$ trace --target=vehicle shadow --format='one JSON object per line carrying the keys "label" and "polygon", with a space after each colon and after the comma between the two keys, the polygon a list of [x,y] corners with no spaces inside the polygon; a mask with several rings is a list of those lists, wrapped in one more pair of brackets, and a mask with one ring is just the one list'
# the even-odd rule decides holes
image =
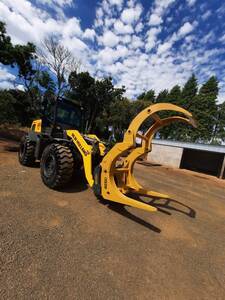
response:
{"label": "vehicle shadow", "polygon": [[[161,212],[168,215],[172,215],[170,211],[173,211],[181,213],[187,216],[192,218],[196,218],[196,211],[192,208],[186,205],[181,202],[171,198],[166,199],[158,198],[153,198],[149,196],[142,196],[141,198],[137,195],[133,195],[132,193],[132,197],[138,200],[153,206],[157,208],[159,212]],[[144,201],[142,198],[148,199],[150,201]]]}
{"label": "vehicle shadow", "polygon": [[[158,212],[160,212],[168,215],[172,215],[173,214],[169,211],[174,211],[180,213],[181,213],[191,218],[196,218],[196,211],[192,208],[186,205],[179,201],[170,198],[168,199],[167,199],[144,197],[142,195],[141,199],[138,195],[134,194],[129,194],[133,199],[138,200],[146,204],[148,204],[157,208]],[[111,210],[137,223],[157,233],[161,233],[161,229],[131,213],[127,210],[125,205],[115,202],[113,202],[106,200],[100,198],[99,201],[101,204],[105,205]],[[143,200],[142,198],[146,198],[150,201]]]}
{"label": "vehicle shadow", "polygon": [[121,215],[126,218],[135,222],[153,231],[153,232],[160,233],[161,231],[161,229],[146,221],[131,213],[127,210],[125,205],[118,203],[105,200],[101,199],[99,199],[99,202],[104,205],[105,205],[111,210]]}
{"label": "vehicle shadow", "polygon": [[[168,214],[168,211],[166,209],[174,211],[181,213],[191,218],[196,218],[196,211],[192,208],[176,200],[172,199],[153,199],[148,203],[150,204],[158,209],[158,211]],[[169,211],[170,215],[172,214]],[[176,206],[173,205],[175,204]],[[164,207],[165,209],[163,209]]]}
{"label": "vehicle shadow", "polygon": [[40,161],[35,161],[35,163],[31,166],[29,167],[34,168],[40,168]]}
{"label": "vehicle shadow", "polygon": [[71,181],[68,185],[68,186],[62,189],[60,189],[60,192],[65,193],[71,193],[80,192],[88,189],[88,185],[83,173],[78,173],[74,175]]}

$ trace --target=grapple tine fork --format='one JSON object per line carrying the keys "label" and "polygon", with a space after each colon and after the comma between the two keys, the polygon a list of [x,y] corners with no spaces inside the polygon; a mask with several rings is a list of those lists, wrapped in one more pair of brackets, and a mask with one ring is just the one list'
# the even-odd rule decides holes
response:
{"label": "grapple tine fork", "polygon": [[[149,211],[156,211],[157,209],[152,206],[131,198],[125,194],[134,193],[139,195],[143,195],[160,198],[169,198],[169,196],[158,192],[144,189],[136,180],[133,173],[134,169],[134,165],[137,159],[151,151],[152,145],[152,140],[156,132],[161,128],[171,123],[179,121],[196,127],[195,121],[191,113],[184,109],[175,105],[166,103],[158,103],[160,104],[155,104],[148,107],[142,111],[134,118],[125,134],[122,142],[115,145],[104,157],[101,163],[102,172],[101,173],[101,193],[103,198],[109,200]],[[140,135],[138,131],[140,127],[148,118],[152,118],[154,122],[144,134]],[[172,111],[183,114],[183,116],[174,116],[162,119],[156,113],[162,111]],[[140,137],[142,140],[142,145],[136,148],[136,137]],[[118,162],[122,159],[122,165],[118,166]]]}

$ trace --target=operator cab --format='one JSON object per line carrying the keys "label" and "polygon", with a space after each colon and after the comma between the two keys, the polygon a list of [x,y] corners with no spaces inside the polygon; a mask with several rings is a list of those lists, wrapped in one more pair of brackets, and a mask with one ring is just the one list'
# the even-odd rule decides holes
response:
{"label": "operator cab", "polygon": [[55,121],[58,126],[58,124],[64,129],[74,129],[81,130],[82,116],[81,108],[80,106],[69,101],[64,100],[63,102],[58,102],[56,110],[56,114]]}
{"label": "operator cab", "polygon": [[45,108],[42,119],[42,125],[43,131],[47,132],[45,133],[50,133],[49,130],[51,130],[51,135],[57,136],[60,137],[64,130],[74,129],[78,130],[82,132],[82,109],[80,105],[68,100],[64,99],[59,99],[55,105],[51,105],[47,108]]}

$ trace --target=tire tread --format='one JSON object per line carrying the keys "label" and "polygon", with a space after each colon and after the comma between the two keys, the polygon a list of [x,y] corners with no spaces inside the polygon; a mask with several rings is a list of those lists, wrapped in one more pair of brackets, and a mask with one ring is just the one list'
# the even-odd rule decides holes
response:
{"label": "tire tread", "polygon": [[69,183],[71,179],[73,174],[74,162],[73,156],[71,151],[68,147],[58,144],[52,144],[48,146],[47,146],[43,153],[43,157],[49,153],[50,151],[53,152],[56,158],[57,162],[57,167],[56,174],[54,180],[50,181],[46,180],[43,170],[44,166],[43,165],[44,162],[42,157],[41,162],[41,174],[43,182],[49,187],[53,189],[59,189],[64,187]]}

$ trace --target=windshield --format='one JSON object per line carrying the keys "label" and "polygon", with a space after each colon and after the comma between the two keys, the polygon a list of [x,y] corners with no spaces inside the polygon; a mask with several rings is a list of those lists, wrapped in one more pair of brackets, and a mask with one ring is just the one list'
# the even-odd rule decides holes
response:
{"label": "windshield", "polygon": [[60,103],[57,108],[56,122],[59,123],[66,124],[64,125],[68,125],[72,128],[70,129],[79,129],[81,126],[81,112],[79,108],[80,107],[78,107],[71,105]]}

